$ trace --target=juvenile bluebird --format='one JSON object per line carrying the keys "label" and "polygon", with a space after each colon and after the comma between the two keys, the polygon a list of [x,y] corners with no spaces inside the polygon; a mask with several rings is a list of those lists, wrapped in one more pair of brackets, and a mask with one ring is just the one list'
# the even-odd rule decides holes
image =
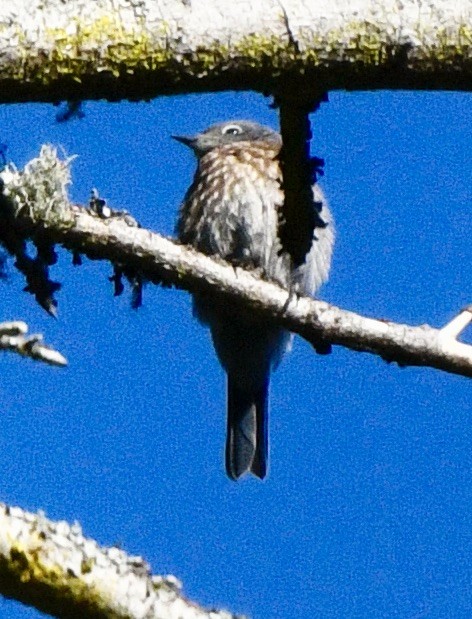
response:
{"label": "juvenile bluebird", "polygon": [[[334,239],[334,228],[331,215],[321,190],[315,185],[313,189],[313,200],[320,203],[320,216],[325,225],[314,230],[312,245],[304,264],[294,270],[290,256],[282,248],[279,237],[279,229],[284,196],[281,186],[282,178],[278,157],[282,144],[281,136],[273,130],[253,122],[239,120],[216,124],[194,136],[172,136],[177,140],[191,148],[197,157],[197,171],[181,206],[176,229],[179,240],[210,256],[216,255],[235,265],[256,270],[264,278],[275,282],[289,290],[294,286],[301,292],[313,294],[328,276]],[[193,293],[194,315],[210,328],[216,353],[227,374],[227,415],[226,472],[234,481],[248,471],[262,479],[266,476],[268,457],[268,396],[270,373],[279,363],[284,353],[290,347],[292,335],[282,329],[268,324],[204,293]]]}

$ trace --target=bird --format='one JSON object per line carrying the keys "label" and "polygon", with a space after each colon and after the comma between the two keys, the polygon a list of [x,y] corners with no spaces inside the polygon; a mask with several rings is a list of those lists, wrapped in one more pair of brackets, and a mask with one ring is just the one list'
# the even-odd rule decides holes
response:
{"label": "bird", "polygon": [[[195,135],[172,135],[174,139],[190,148],[197,158],[197,170],[180,207],[176,227],[177,240],[207,255],[220,257],[234,266],[255,270],[263,278],[276,283],[290,291],[295,283],[297,292],[312,295],[328,277],[334,240],[334,223],[326,200],[317,183],[313,187],[313,200],[319,204],[319,214],[324,224],[313,232],[313,241],[304,263],[294,268],[290,255],[282,247],[279,232],[284,197],[281,170],[278,158],[282,145],[282,137],[275,130],[248,120],[234,120],[215,124]],[[227,375],[227,429],[225,457],[226,472],[230,479],[237,480],[248,472],[263,480],[268,470],[268,399],[270,375],[290,348],[293,335],[279,327],[271,325],[236,308],[231,304],[201,292],[193,292],[193,315],[210,329],[215,351]]]}

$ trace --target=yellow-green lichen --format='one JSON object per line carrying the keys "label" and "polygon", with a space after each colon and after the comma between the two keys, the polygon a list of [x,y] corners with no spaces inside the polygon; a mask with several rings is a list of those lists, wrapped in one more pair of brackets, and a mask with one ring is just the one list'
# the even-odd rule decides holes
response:
{"label": "yellow-green lichen", "polygon": [[35,606],[40,610],[60,616],[60,608],[66,604],[69,611],[77,607],[77,616],[110,617],[108,601],[92,586],[85,583],[60,565],[48,564],[43,563],[43,554],[42,543],[38,539],[38,545],[26,548],[18,543],[13,546],[10,552],[10,559],[2,558],[0,562],[0,576],[5,587],[4,593],[10,597]]}
{"label": "yellow-green lichen", "polygon": [[[349,66],[378,68],[394,59],[404,67],[427,72],[433,65],[469,62],[472,33],[470,26],[465,24],[452,33],[443,29],[431,34],[416,32],[415,36],[419,43],[399,43],[393,30],[390,39],[376,23],[368,21],[347,23],[341,27],[316,36],[310,28],[301,29],[297,37],[287,33],[283,36],[252,34],[233,40],[217,40],[192,48],[181,45],[167,22],[163,20],[148,30],[144,20],[131,28],[123,23],[118,14],[108,14],[94,20],[85,20],[78,16],[67,29],[51,28],[46,30],[47,43],[44,52],[32,56],[26,48],[20,62],[12,62],[2,68],[5,77],[34,83],[39,88],[55,84],[59,80],[79,85],[87,78],[100,88],[99,76],[124,77],[139,76],[141,85],[146,84],[151,93],[178,92],[180,83],[190,90],[198,89],[198,82],[207,77],[212,84],[224,77],[229,87],[234,87],[227,78],[241,81],[241,74],[264,75],[264,86],[279,79],[288,70],[294,76],[320,70],[332,87],[352,76]],[[246,88],[258,87],[256,82],[245,84]],[[18,26],[18,39],[23,40],[24,36]]]}

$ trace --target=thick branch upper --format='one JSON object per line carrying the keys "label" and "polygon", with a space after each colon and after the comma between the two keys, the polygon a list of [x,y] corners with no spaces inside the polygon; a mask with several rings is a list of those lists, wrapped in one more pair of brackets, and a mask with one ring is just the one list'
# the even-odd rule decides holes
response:
{"label": "thick branch upper", "polygon": [[314,90],[399,88],[472,90],[472,8],[470,3],[456,3],[440,0],[425,4],[412,0],[366,0],[358,3],[342,0],[325,3],[297,0],[261,0],[257,4],[246,0],[193,0],[189,2],[158,0],[131,1],[48,0],[35,3],[1,3],[0,11],[0,102],[55,101],[67,99],[145,99],[164,94],[231,89],[251,89],[283,96],[287,90],[311,101]]}

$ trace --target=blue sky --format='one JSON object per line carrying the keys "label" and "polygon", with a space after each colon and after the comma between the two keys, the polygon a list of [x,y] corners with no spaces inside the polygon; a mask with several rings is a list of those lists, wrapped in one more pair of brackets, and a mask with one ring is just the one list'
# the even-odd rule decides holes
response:
{"label": "blue sky", "polygon": [[[299,339],[271,381],[270,472],[266,481],[248,478],[234,484],[224,476],[225,397],[224,379],[205,329],[192,319],[188,294],[147,285],[141,310],[130,310],[129,293],[115,300],[112,295],[109,264],[87,261],[77,269],[64,251],[51,275],[63,283],[55,322],[23,291],[24,282],[10,264],[10,278],[2,284],[1,319],[24,319],[69,358],[68,369],[56,369],[8,355],[1,355],[0,500],[32,510],[43,509],[51,519],[79,520],[86,534],[106,545],[116,544],[149,560],[155,573],[173,573],[184,582],[185,595],[207,606],[221,607],[259,619],[350,618],[469,618],[472,605],[472,460],[471,383],[467,379],[424,368],[399,368],[374,357],[337,348],[327,358],[315,355],[309,345]],[[330,281],[319,291],[322,299],[365,315],[414,324],[443,325],[472,300],[472,157],[472,110],[470,93],[333,93],[314,118],[314,154],[327,160],[322,184],[336,218],[337,239]],[[277,127],[277,116],[262,96],[249,93],[229,93],[158,99],[150,104],[87,103],[83,120],[57,125],[54,108],[43,104],[0,107],[0,141],[7,144],[9,157],[19,166],[37,154],[42,143],[49,142],[79,156],[73,165],[72,199],[84,203],[95,186],[113,207],[128,209],[144,226],[171,236],[177,209],[195,169],[192,153],[170,139],[171,133],[192,133],[220,120],[247,118]],[[0,599],[0,617],[16,619],[36,618],[37,612]]]}

